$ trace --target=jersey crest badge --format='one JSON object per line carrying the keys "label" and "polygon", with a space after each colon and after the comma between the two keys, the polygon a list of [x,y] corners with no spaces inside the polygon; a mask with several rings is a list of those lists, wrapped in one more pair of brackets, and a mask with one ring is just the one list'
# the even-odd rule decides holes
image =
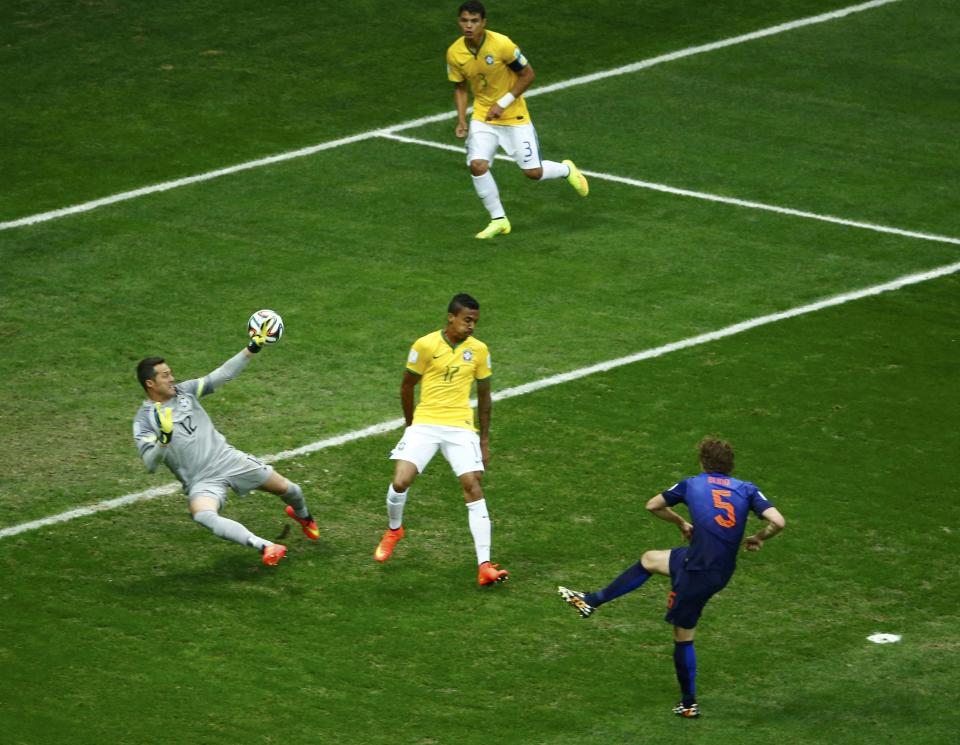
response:
{"label": "jersey crest badge", "polygon": [[472,351],[470,350],[465,350],[462,356],[464,360],[468,362],[472,360],[473,356]]}
{"label": "jersey crest badge", "polygon": [[492,55],[488,54],[485,58],[485,62],[489,65],[493,65],[494,63],[494,58]]}

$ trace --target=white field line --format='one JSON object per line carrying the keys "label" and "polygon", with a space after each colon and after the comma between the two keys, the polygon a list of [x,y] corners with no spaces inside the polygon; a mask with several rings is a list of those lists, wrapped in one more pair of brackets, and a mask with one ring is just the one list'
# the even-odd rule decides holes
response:
{"label": "white field line", "polygon": [[[960,238],[913,231],[871,223],[857,221],[784,207],[674,187],[662,184],[581,169],[582,173],[593,178],[676,195],[752,209],[761,210],[867,230],[923,240],[960,245]],[[383,132],[380,137],[404,143],[420,145],[453,152],[465,155],[464,147]],[[513,162],[512,158],[503,154],[496,155],[498,160]]]}
{"label": "white field line", "polygon": [[[379,136],[455,118],[455,110],[425,117],[280,154],[250,161],[204,173],[148,186],[83,203],[0,223],[0,231],[44,222],[71,215],[90,211],[104,206],[209,180],[251,169],[312,155],[319,152]],[[664,63],[779,34],[807,26],[833,21],[850,15],[890,4],[900,0],[873,0],[833,11],[792,21],[711,43],[687,48],[620,67],[574,78],[534,89],[524,95],[532,97],[591,83],[610,77],[633,73]]]}
{"label": "white field line", "polygon": [[[855,291],[844,293],[788,310],[758,317],[713,331],[625,356],[499,391],[493,394],[494,401],[504,400],[631,364],[722,339],[762,326],[927,281],[960,272],[960,261],[924,272],[902,276],[892,281]],[[0,530],[0,539],[133,503],[152,499],[173,493],[180,487],[176,482],[13,526]],[[401,428],[404,423],[402,419],[393,419],[361,429],[311,443],[298,448],[262,457],[269,462],[285,460]]]}

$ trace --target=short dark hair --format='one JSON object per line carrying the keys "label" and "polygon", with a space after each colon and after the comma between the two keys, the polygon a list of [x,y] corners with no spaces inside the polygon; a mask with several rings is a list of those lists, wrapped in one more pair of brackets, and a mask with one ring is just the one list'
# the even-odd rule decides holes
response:
{"label": "short dark hair", "polygon": [[155,380],[156,374],[155,366],[165,363],[165,358],[155,356],[147,357],[140,361],[137,366],[137,377],[144,390],[146,390],[146,380]]}
{"label": "short dark hair", "polygon": [[479,302],[467,293],[461,293],[454,296],[451,300],[448,306],[447,312],[455,315],[459,313],[461,309],[479,310]]}
{"label": "short dark hair", "polygon": [[464,12],[479,14],[482,19],[486,17],[486,13],[484,5],[476,0],[469,0],[461,4],[458,10],[458,16]]}
{"label": "short dark hair", "polygon": [[729,475],[732,471],[734,466],[734,454],[733,449],[729,442],[712,436],[706,436],[699,442],[698,447],[699,460],[705,472],[717,472]]}

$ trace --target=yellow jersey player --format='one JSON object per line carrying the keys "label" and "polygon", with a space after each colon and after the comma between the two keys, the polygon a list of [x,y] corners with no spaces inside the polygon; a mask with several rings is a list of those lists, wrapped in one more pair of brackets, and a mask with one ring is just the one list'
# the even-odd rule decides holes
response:
{"label": "yellow jersey player", "polygon": [[[438,450],[442,452],[461,484],[477,558],[479,585],[502,583],[509,573],[490,561],[492,528],[480,480],[489,458],[489,431],[492,403],[490,380],[492,374],[491,359],[487,346],[472,336],[479,317],[479,303],[470,295],[458,294],[448,303],[446,328],[419,338],[410,349],[401,388],[401,401],[407,429],[389,457],[396,462],[393,480],[388,489],[386,501],[389,525],[375,551],[374,560],[383,563],[389,559],[398,541],[404,537],[403,514],[409,488],[418,474],[424,470]],[[469,396],[476,380],[479,433],[475,425]],[[414,392],[420,383],[420,402],[414,407]]]}
{"label": "yellow jersey player", "polygon": [[[511,226],[501,202],[497,185],[490,171],[498,148],[502,148],[517,164],[528,178],[537,181],[565,178],[581,197],[586,197],[589,190],[587,181],[571,160],[555,161],[541,160],[537,135],[522,95],[534,81],[533,69],[519,48],[505,35],[486,29],[486,14],[483,4],[472,0],[459,6],[459,24],[463,34],[448,48],[446,58],[448,79],[455,84],[454,96],[458,118],[455,133],[458,138],[467,138],[467,159],[476,192],[489,213],[491,220],[487,227],[475,236],[480,240],[511,232]],[[468,126],[466,119],[468,100],[467,84],[473,93],[473,114]]]}

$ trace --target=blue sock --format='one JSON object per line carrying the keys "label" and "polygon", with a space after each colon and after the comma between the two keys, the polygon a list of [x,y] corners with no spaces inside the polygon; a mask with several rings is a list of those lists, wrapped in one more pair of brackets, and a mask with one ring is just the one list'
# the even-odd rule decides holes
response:
{"label": "blue sock", "polygon": [[597,607],[618,597],[640,587],[651,575],[639,561],[619,576],[604,589],[585,595],[585,599],[592,607]]}
{"label": "blue sock", "polygon": [[696,657],[693,640],[681,642],[675,642],[674,661],[676,672],[682,695],[682,702],[685,707],[692,706],[696,701],[696,690],[695,686],[696,670]]}

